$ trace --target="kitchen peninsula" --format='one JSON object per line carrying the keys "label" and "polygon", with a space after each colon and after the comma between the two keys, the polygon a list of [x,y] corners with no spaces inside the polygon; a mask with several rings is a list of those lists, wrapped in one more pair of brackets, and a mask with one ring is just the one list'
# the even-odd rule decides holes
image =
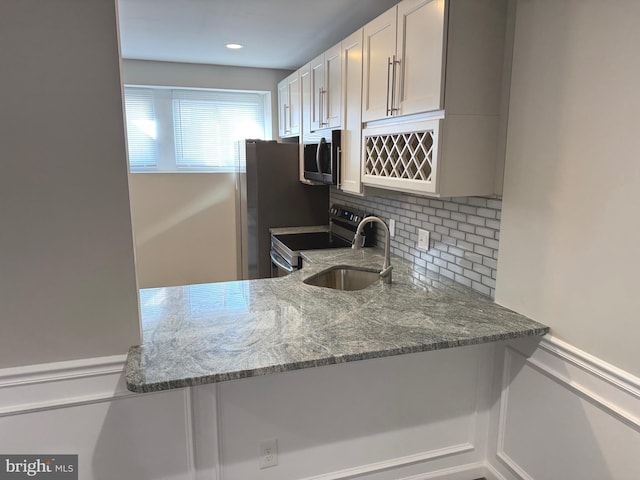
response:
{"label": "kitchen peninsula", "polygon": [[303,280],[333,265],[346,265],[377,268],[382,264],[382,257],[376,250],[369,249],[353,252],[349,248],[328,251],[318,250],[304,254],[310,263],[303,269],[281,278],[159,288],[142,291],[142,321],[144,344],[130,348],[126,370],[127,387],[133,392],[150,392],[368,359],[543,335],[549,331],[548,327],[495,304],[492,300],[429,271],[426,284],[417,280],[408,266],[398,258],[392,258],[393,282],[390,286],[378,282],[360,291],[340,291],[304,284]]}

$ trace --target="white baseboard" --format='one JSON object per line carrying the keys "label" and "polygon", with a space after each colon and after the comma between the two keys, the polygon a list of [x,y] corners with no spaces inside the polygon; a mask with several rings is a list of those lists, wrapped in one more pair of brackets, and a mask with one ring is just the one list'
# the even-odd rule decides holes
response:
{"label": "white baseboard", "polygon": [[[305,478],[300,480],[339,480],[357,477],[362,477],[367,474],[390,470],[421,462],[431,461],[436,459],[470,452],[474,450],[474,446],[470,443],[421,453],[405,457],[397,458],[390,460],[329,473]],[[414,478],[422,478],[426,479],[437,478],[450,478],[448,477],[440,477],[438,472],[424,475],[437,475],[435,476],[409,477],[402,480],[414,480]],[[446,470],[453,470],[465,467],[454,467]]]}
{"label": "white baseboard", "polygon": [[[485,463],[476,463],[441,469],[430,473],[414,475],[409,477],[405,477],[398,480],[470,480],[483,477],[486,477],[487,470]],[[496,480],[494,479],[487,479],[490,480]]]}

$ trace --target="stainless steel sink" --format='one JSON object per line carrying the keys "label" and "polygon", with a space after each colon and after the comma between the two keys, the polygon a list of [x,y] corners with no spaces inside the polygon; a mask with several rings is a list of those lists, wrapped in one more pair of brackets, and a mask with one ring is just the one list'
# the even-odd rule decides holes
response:
{"label": "stainless steel sink", "polygon": [[304,284],[333,289],[350,291],[363,289],[381,279],[380,272],[378,271],[355,267],[345,266],[336,266],[327,269],[304,280]]}

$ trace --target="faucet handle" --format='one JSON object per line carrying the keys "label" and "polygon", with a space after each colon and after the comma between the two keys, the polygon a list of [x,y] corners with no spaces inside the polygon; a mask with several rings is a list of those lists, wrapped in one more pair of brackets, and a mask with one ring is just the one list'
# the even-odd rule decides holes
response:
{"label": "faucet handle", "polygon": [[352,248],[354,249],[358,249],[364,247],[366,236],[363,232],[356,231],[352,243]]}

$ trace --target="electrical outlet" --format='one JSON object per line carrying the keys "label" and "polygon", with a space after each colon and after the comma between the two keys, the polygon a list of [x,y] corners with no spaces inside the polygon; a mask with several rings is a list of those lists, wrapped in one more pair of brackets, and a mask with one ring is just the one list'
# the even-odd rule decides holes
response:
{"label": "electrical outlet", "polygon": [[418,229],[418,243],[417,248],[426,251],[430,249],[429,245],[430,233],[427,231],[422,229]]}
{"label": "electrical outlet", "polygon": [[393,237],[395,236],[395,220],[391,218],[389,220],[389,225],[388,225],[390,233],[390,236]]}
{"label": "electrical outlet", "polygon": [[271,439],[269,440],[264,440],[260,442],[260,447],[259,468],[262,469],[275,466],[278,464],[277,439]]}

